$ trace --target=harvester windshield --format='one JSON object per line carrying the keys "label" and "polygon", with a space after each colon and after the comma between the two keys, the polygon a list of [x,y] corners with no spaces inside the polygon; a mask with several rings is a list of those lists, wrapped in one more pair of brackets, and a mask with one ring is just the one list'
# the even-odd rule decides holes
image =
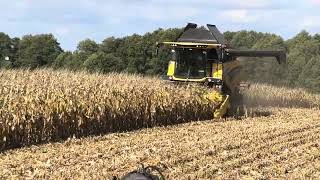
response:
{"label": "harvester windshield", "polygon": [[197,49],[178,48],[175,50],[176,62],[177,62],[176,69],[176,74],[175,72],[176,77],[180,78],[193,79],[200,79],[206,77],[206,58],[204,52],[203,54],[203,50]]}

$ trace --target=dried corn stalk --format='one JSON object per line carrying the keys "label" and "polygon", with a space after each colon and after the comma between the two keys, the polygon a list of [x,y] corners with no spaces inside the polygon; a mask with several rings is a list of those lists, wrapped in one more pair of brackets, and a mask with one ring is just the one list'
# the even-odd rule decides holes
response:
{"label": "dried corn stalk", "polygon": [[116,74],[103,75],[99,74],[90,74],[83,72],[73,73],[65,71],[39,70],[34,71],[22,70],[1,70],[0,76],[0,150],[27,145],[59,140],[74,136],[77,137],[120,131],[126,131],[145,127],[149,127],[173,124],[195,120],[208,119],[212,117],[212,110],[216,104],[204,99],[202,91],[206,90],[199,87],[180,87],[174,86],[156,78],[144,78],[136,75]]}

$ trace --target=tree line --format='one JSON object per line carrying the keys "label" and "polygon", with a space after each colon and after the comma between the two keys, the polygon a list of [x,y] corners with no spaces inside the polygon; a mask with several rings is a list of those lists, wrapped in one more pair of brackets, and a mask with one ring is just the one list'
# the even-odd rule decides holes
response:
{"label": "tree line", "polygon": [[[156,42],[169,41],[174,41],[183,30],[179,28],[172,29],[158,29],[152,32],[141,35],[135,34],[121,38],[109,37],[99,43],[89,39],[79,42],[76,50],[72,52],[63,50],[57,40],[52,34],[30,35],[23,36],[22,38],[12,38],[4,33],[0,33],[0,68],[29,68],[29,69],[48,67],[56,69],[67,69],[75,71],[82,70],[105,73],[112,72],[119,72],[136,73],[150,75],[160,75],[165,74],[169,57],[168,51],[163,51],[157,56],[155,56]],[[245,31],[231,32],[227,31],[224,34],[230,45],[235,48],[242,49],[260,49],[269,50],[282,49],[287,52],[288,64],[279,66],[276,61],[269,58],[241,58],[246,78],[251,81],[285,85],[292,87],[303,87],[316,92],[320,92],[320,34],[312,35],[305,31],[302,31],[293,38],[286,40],[279,36],[274,34],[251,31]]]}

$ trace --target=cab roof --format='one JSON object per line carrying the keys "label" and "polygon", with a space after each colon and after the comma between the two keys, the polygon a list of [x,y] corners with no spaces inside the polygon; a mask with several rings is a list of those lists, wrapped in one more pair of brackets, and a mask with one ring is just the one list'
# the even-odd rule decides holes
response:
{"label": "cab roof", "polygon": [[183,31],[179,36],[176,41],[179,42],[189,42],[196,43],[215,44],[226,44],[226,42],[223,34],[219,31],[215,25],[207,24],[207,28],[206,28],[203,26],[197,28],[197,24],[192,23],[188,23],[186,27],[185,27]]}
{"label": "cab roof", "polygon": [[182,33],[182,34],[177,40],[177,42],[190,42],[197,43],[214,44],[218,44],[218,42],[213,35],[209,31],[204,28],[196,28],[192,29],[189,29]]}

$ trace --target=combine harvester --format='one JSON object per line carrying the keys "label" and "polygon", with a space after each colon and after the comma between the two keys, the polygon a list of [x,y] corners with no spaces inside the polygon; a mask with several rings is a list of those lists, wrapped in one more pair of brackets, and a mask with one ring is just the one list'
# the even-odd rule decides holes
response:
{"label": "combine harvester", "polygon": [[220,118],[230,113],[234,113],[242,104],[242,97],[240,93],[241,82],[243,74],[240,62],[236,57],[275,57],[279,64],[286,63],[286,55],[284,51],[274,51],[236,50],[231,48],[227,43],[222,33],[213,25],[207,24],[208,29],[204,28],[205,27],[197,28],[197,24],[189,23],[175,42],[167,42],[157,43],[157,49],[163,46],[171,49],[172,58],[170,59],[168,67],[167,76],[170,81],[200,83],[212,89],[206,96],[210,99],[220,104],[219,107],[214,110],[214,118]]}

